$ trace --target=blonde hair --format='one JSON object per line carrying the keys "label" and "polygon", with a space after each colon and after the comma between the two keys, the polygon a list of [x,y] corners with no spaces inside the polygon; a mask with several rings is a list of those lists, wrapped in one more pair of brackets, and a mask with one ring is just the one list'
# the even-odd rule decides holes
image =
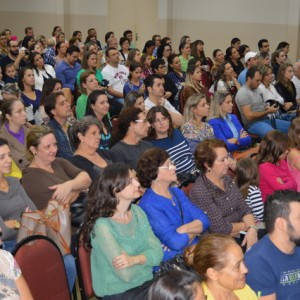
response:
{"label": "blonde hair", "polygon": [[214,93],[213,100],[212,98],[210,109],[210,113],[207,119],[222,118],[226,117],[226,115],[222,112],[221,107],[221,106],[228,96],[229,95],[231,95],[228,91],[222,90]]}
{"label": "blonde hair", "polygon": [[205,95],[203,94],[193,94],[195,95],[191,95],[187,100],[184,107],[183,118],[183,125],[195,119],[194,109],[200,102],[203,98],[206,99]]}

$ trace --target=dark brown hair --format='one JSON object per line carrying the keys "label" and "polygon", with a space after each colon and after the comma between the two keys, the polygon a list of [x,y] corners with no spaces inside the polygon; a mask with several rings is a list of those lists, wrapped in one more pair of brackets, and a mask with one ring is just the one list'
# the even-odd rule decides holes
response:
{"label": "dark brown hair", "polygon": [[274,164],[275,164],[279,161],[280,157],[288,148],[288,137],[286,134],[276,130],[272,130],[274,131],[271,131],[266,134],[261,142],[259,150],[257,155],[257,159],[258,165],[267,162]]}
{"label": "dark brown hair", "polygon": [[156,179],[158,174],[158,168],[164,164],[169,157],[169,156],[166,150],[159,148],[152,148],[145,151],[140,158],[138,162],[137,169],[137,176],[142,187],[147,188],[151,186],[152,181]]}
{"label": "dark brown hair", "polygon": [[226,143],[222,140],[221,140],[213,138],[211,139],[207,139],[198,144],[198,145],[195,152],[195,161],[196,167],[204,173],[206,173],[208,168],[212,167],[215,161],[217,156],[215,150],[217,148],[225,148],[228,152],[228,149]]}
{"label": "dark brown hair", "polygon": [[244,198],[247,198],[248,194],[248,190],[250,185],[254,186],[258,186],[259,184],[259,177],[258,173],[257,162],[254,160],[250,158],[243,158],[237,162],[235,172],[235,181],[241,192]]}
{"label": "dark brown hair", "polygon": [[169,124],[168,135],[169,137],[173,135],[173,130],[174,130],[170,113],[168,111],[165,107],[158,105],[153,107],[152,107],[147,114],[147,119],[150,124],[151,125],[149,129],[148,138],[149,140],[156,139],[157,137],[157,135],[153,125],[156,119],[156,113],[160,113],[169,120]]}

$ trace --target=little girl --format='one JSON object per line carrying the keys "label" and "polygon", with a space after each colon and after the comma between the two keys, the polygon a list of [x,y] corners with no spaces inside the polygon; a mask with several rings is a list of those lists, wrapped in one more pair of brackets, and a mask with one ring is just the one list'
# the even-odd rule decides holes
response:
{"label": "little girl", "polygon": [[131,63],[129,67],[129,71],[130,73],[128,77],[128,81],[125,83],[123,91],[124,95],[124,98],[130,92],[135,91],[139,93],[143,94],[145,90],[145,87],[142,79],[141,78],[142,71],[142,67],[140,63]]}
{"label": "little girl", "polygon": [[142,76],[143,80],[144,79],[148,76],[152,74],[153,74],[153,70],[151,68],[151,63],[152,59],[151,55],[144,53],[141,57],[141,62],[143,71]]}
{"label": "little girl", "polygon": [[246,201],[248,205],[251,209],[254,216],[257,224],[259,228],[264,228],[264,207],[261,192],[259,187],[259,180],[257,162],[250,158],[243,158],[237,162],[235,171],[236,175],[235,177],[235,181]]}

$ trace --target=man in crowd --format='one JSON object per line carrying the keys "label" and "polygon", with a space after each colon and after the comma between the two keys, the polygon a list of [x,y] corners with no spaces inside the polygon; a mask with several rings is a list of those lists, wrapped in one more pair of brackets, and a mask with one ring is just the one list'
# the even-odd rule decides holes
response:
{"label": "man in crowd", "polygon": [[14,40],[9,40],[7,44],[8,51],[8,55],[3,57],[1,60],[1,67],[3,74],[3,80],[6,80],[5,75],[3,71],[6,65],[13,63],[17,71],[18,70],[26,66],[26,62],[25,62],[24,58],[26,55],[26,54],[25,50],[19,50],[18,42]]}
{"label": "man in crowd", "polygon": [[124,101],[123,89],[125,84],[128,79],[129,71],[125,66],[119,64],[119,52],[115,47],[111,47],[106,50],[106,59],[108,63],[103,69],[102,72],[103,78],[109,81],[107,90],[109,99],[110,107],[110,112],[111,116],[119,114],[123,107]]}
{"label": "man in crowd", "polygon": [[293,300],[300,299],[300,204],[300,193],[288,190],[277,190],[268,199],[265,208],[265,221],[268,234],[265,236],[248,251],[246,252],[245,261],[248,268],[248,273],[246,278],[247,284],[257,293],[259,300]]}
{"label": "man in crowd", "polygon": [[148,98],[146,98],[145,102],[145,106],[146,110],[148,110],[157,105],[161,105],[165,107],[169,112],[171,116],[174,127],[180,127],[182,124],[183,118],[182,120],[182,115],[172,106],[168,100],[164,98],[164,92],[165,94],[164,85],[164,80],[162,76],[158,74],[152,74],[147,77],[144,82],[148,94]]}
{"label": "man in crowd", "polygon": [[257,53],[255,52],[247,52],[245,56],[245,62],[246,66],[244,70],[239,74],[238,78],[238,82],[239,82],[241,86],[246,83],[246,74],[249,69],[253,67],[257,67],[258,65],[258,60]]}
{"label": "man in crowd", "polygon": [[45,111],[50,119],[49,123],[47,124],[54,132],[57,142],[58,149],[57,156],[62,158],[69,159],[73,156],[73,150],[69,141],[67,130],[68,129],[67,120],[72,114],[72,112],[70,104],[67,100],[62,92],[57,92],[45,97]]}
{"label": "man in crowd", "polygon": [[77,62],[80,52],[79,48],[76,46],[72,46],[67,49],[66,55],[67,53],[66,58],[56,65],[56,75],[57,79],[61,80],[64,89],[65,88],[70,88],[73,94],[75,92],[75,88],[76,76],[80,69],[81,69],[81,65]]}
{"label": "man in crowd", "polygon": [[267,39],[262,39],[258,41],[258,48],[260,52],[264,52],[268,54],[269,54],[270,48],[269,43]]}
{"label": "man in crowd", "polygon": [[247,81],[239,90],[236,96],[236,102],[241,115],[242,121],[248,132],[259,135],[262,139],[269,131],[276,129],[281,131],[287,133],[290,123],[291,122],[279,119],[275,119],[275,118],[271,120],[268,116],[268,114],[272,114],[277,112],[278,108],[275,104],[272,106],[266,106],[260,91],[258,88],[261,82],[262,78],[261,72],[256,67],[249,69],[246,74]]}

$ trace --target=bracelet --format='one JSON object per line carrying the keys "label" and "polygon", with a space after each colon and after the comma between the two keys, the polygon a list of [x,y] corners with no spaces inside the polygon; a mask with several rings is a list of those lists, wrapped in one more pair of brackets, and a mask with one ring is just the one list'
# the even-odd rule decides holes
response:
{"label": "bracelet", "polygon": [[250,227],[249,225],[247,231],[251,228],[255,229],[257,232],[259,230],[258,226],[254,225],[250,225]]}
{"label": "bracelet", "polygon": [[19,221],[17,220],[15,220],[14,224],[14,228],[19,229],[21,225]]}

